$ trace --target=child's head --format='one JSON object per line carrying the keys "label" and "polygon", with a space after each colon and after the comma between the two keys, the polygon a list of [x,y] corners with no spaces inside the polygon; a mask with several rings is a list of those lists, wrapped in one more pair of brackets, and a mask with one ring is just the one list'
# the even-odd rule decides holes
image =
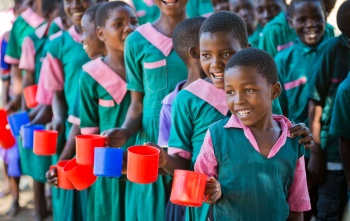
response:
{"label": "child's head", "polygon": [[227,62],[234,54],[246,47],[250,47],[245,23],[240,16],[234,13],[226,11],[216,12],[204,21],[200,29],[200,60],[203,70],[217,88],[224,88],[224,70]]}
{"label": "child's head", "polygon": [[82,18],[81,24],[82,28],[82,38],[84,49],[90,58],[94,58],[101,55],[102,54],[106,51],[105,46],[105,44],[97,38],[96,32],[95,19],[95,15],[98,9],[102,4],[103,3],[99,3],[93,5],[86,10]]}
{"label": "child's head", "polygon": [[76,27],[80,27],[81,25],[81,20],[84,13],[92,4],[92,0],[63,0],[64,2],[64,9],[68,18],[69,18]]}
{"label": "child's head", "polygon": [[293,27],[299,38],[302,43],[309,46],[316,46],[322,39],[324,32],[326,23],[325,14],[325,9],[324,4],[322,0],[293,0],[289,7],[290,23],[292,27]]}
{"label": "child's head", "polygon": [[229,9],[229,0],[211,0],[213,7],[215,12],[222,11],[228,11]]}
{"label": "child's head", "polygon": [[252,33],[255,30],[256,26],[256,19],[255,8],[253,0],[230,0],[229,3],[229,10],[241,16],[243,19],[247,27],[248,33]]}
{"label": "child's head", "polygon": [[326,16],[327,18],[329,14],[330,14],[334,7],[336,2],[336,0],[323,0],[325,6]]}
{"label": "child's head", "polygon": [[161,14],[168,16],[176,16],[182,13],[185,13],[186,5],[188,1],[189,0],[154,0],[155,3],[160,10]]}
{"label": "child's head", "polygon": [[95,25],[96,25],[98,38],[105,43],[108,52],[111,52],[111,50],[124,51],[124,46],[125,40],[129,34],[137,28],[138,24],[138,20],[135,11],[129,5],[122,1],[114,1],[112,2],[105,3],[97,10],[96,14]]}
{"label": "child's head", "polygon": [[189,64],[190,58],[194,58],[199,60],[199,31],[205,19],[204,17],[197,17],[193,18],[187,19],[178,24],[175,29],[172,36],[173,46],[175,51],[184,62],[187,66]]}
{"label": "child's head", "polygon": [[286,9],[286,5],[284,0],[256,0],[255,6],[256,10],[256,13],[259,24],[263,27],[271,20],[282,11],[285,11]]}
{"label": "child's head", "polygon": [[345,0],[339,8],[337,15],[337,24],[339,29],[343,34],[349,38],[350,38],[350,0]]}
{"label": "child's head", "polygon": [[14,5],[13,10],[16,17],[18,17],[23,10],[21,10],[23,2],[23,0],[15,0],[14,3]]}
{"label": "child's head", "polygon": [[281,91],[281,86],[278,80],[277,68],[273,58],[270,54],[263,50],[251,48],[247,48],[235,54],[229,61],[225,69],[225,88],[227,104],[230,110],[241,122],[244,126],[258,126],[272,115],[272,101],[280,95]]}
{"label": "child's head", "polygon": [[58,0],[42,0],[42,13],[43,17],[46,21],[50,23],[57,17],[58,17],[59,13],[59,5],[60,1]]}

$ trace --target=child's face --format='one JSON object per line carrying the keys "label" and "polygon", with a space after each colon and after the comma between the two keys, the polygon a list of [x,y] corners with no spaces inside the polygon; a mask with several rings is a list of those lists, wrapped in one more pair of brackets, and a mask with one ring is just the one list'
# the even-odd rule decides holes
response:
{"label": "child's face", "polygon": [[259,24],[264,27],[265,25],[277,15],[284,9],[284,2],[283,4],[282,0],[256,0],[256,13]]}
{"label": "child's face", "polygon": [[230,110],[240,121],[243,125],[251,127],[261,127],[272,114],[272,100],[279,96],[281,89],[279,82],[272,84],[268,83],[267,79],[258,74],[255,67],[250,67],[236,66],[238,67],[231,68],[225,71],[225,83],[226,101]]}
{"label": "child's face", "polygon": [[124,51],[124,46],[125,40],[129,34],[137,28],[138,24],[137,16],[136,15],[132,8],[127,6],[124,6],[113,9],[110,13],[109,17],[106,21],[104,27],[98,27],[98,31],[99,39],[105,43],[107,48],[120,51]]}
{"label": "child's face", "polygon": [[228,11],[229,9],[229,5],[228,1],[230,0],[211,0],[215,12],[222,11]]}
{"label": "child's face", "polygon": [[84,15],[81,22],[82,30],[82,37],[84,50],[85,50],[87,54],[91,59],[95,58],[103,53],[105,47],[104,43],[99,40],[96,35],[95,26],[93,21],[91,22],[88,20],[90,19],[88,15]]}
{"label": "child's face", "polygon": [[234,38],[232,33],[224,32],[217,32],[215,33],[202,33],[200,36],[200,59],[201,65],[203,69],[206,74],[211,80],[215,86],[215,87],[223,89],[224,87],[224,71],[226,64],[231,57],[237,52],[243,49],[238,40]]}
{"label": "child's face", "polygon": [[320,3],[318,2],[302,2],[295,4],[291,19],[291,25],[295,30],[299,38],[302,43],[310,46],[314,46],[318,44],[321,40],[324,33],[325,27],[325,14]]}
{"label": "child's face", "polygon": [[256,17],[255,12],[255,8],[253,2],[250,0],[230,0],[229,6],[230,10],[231,11],[241,16],[244,21],[246,24],[248,31],[249,29],[253,30],[255,25],[255,21]]}
{"label": "child's face", "polygon": [[162,14],[164,14],[168,16],[175,16],[181,13],[185,10],[186,5],[188,1],[189,0],[154,0],[155,4],[157,5],[160,10]]}
{"label": "child's face", "polygon": [[70,19],[74,25],[76,25],[80,26],[81,24],[81,20],[86,9],[90,7],[91,3],[91,0],[64,0],[64,9],[67,15]]}

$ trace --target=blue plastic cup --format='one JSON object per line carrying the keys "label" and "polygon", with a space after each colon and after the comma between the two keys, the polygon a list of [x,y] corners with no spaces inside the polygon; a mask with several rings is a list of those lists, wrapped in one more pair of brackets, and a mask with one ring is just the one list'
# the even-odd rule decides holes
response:
{"label": "blue plastic cup", "polygon": [[34,124],[32,125],[22,125],[21,129],[22,131],[22,147],[24,148],[31,149],[33,148],[34,136],[34,131],[39,130],[43,130],[45,129],[44,125]]}
{"label": "blue plastic cup", "polygon": [[120,177],[122,173],[123,150],[119,148],[99,147],[100,148],[95,148],[94,153],[94,175],[98,176],[107,177]]}
{"label": "blue plastic cup", "polygon": [[12,132],[15,136],[19,136],[20,134],[20,132],[21,126],[26,124],[30,123],[30,121],[28,113],[23,111],[24,112],[18,112],[9,116],[8,117],[8,121]]}

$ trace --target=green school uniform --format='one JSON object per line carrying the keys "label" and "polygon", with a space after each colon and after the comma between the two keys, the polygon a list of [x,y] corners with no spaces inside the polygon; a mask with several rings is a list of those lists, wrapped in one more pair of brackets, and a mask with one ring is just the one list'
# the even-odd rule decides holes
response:
{"label": "green school uniform", "polygon": [[133,0],[132,3],[133,4],[136,11],[136,16],[137,14],[138,20],[140,25],[144,24],[148,22],[154,22],[160,15],[160,11],[158,7],[156,5],[153,0]]}
{"label": "green school uniform", "polygon": [[[280,51],[288,47],[293,44],[293,42],[297,37],[297,36],[293,28],[291,28],[284,12],[281,12],[266,25],[263,30],[259,44],[259,48],[265,50],[270,53],[273,57]],[[325,37],[329,38],[334,36],[334,27],[328,24],[327,23],[325,30]]]}
{"label": "green school uniform", "polygon": [[334,101],[336,93],[340,83],[346,78],[350,69],[350,47],[348,44],[349,38],[342,34],[338,37],[330,39],[320,48],[317,54],[317,60],[313,68],[312,77],[310,83],[310,91],[309,98],[320,103],[323,109],[321,121],[321,147],[325,153],[327,162],[341,162],[338,147],[338,138],[329,134],[329,130],[331,121]]}
{"label": "green school uniform", "polygon": [[188,17],[193,18],[191,17],[205,16],[205,17],[214,12],[213,6],[211,2],[211,0],[191,0],[187,2],[186,10]]}
{"label": "green school uniform", "polygon": [[[117,127],[121,127],[125,119],[131,100],[130,92],[126,91],[126,84],[124,80],[104,63],[100,57],[83,65],[83,72],[80,78],[80,125],[82,134],[91,134]],[[88,220],[116,220],[125,221],[125,203],[126,185],[127,181],[125,175],[120,179],[115,179],[99,177],[95,183],[90,188],[88,198]],[[134,145],[135,141],[134,137],[121,147],[125,152],[128,147]]]}
{"label": "green school uniform", "polygon": [[260,24],[258,24],[255,31],[248,37],[248,41],[251,45],[251,47],[256,48],[260,47],[259,46],[260,38],[261,38],[261,34],[263,29]]}
{"label": "green school uniform", "polygon": [[349,134],[350,126],[350,117],[349,113],[350,107],[350,75],[348,74],[347,78],[340,84],[337,93],[334,104],[334,108],[330,128],[330,134],[331,134],[337,137],[342,137],[350,139],[350,132]]}
{"label": "green school uniform", "polygon": [[48,35],[51,36],[51,35],[56,33],[64,29],[62,23],[62,21],[60,17],[56,17],[58,18],[54,19],[50,26],[48,31]]}
{"label": "green school uniform", "polygon": [[[144,93],[142,127],[137,136],[136,140],[136,144],[143,144],[146,142],[157,142],[159,130],[159,119],[162,99],[168,94],[173,91],[176,85],[187,77],[186,66],[181,60],[172,48],[172,39],[165,36],[160,33],[149,23],[148,23],[137,28],[135,32],[131,33],[126,40],[125,53],[124,53],[126,65],[127,81],[127,90]],[[169,192],[168,183],[170,179],[166,176],[159,176],[158,180],[152,184],[135,184],[133,183],[129,186],[127,191],[134,195],[129,197],[135,199],[130,202],[126,216],[126,220],[163,220],[165,216],[165,208],[168,200]]]}

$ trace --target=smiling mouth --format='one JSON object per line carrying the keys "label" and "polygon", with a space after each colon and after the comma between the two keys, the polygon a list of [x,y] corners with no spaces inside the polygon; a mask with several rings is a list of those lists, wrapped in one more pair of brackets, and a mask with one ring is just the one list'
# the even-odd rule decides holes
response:
{"label": "smiling mouth", "polygon": [[305,31],[304,34],[307,38],[316,38],[318,35],[318,31],[316,30],[308,30],[310,31]]}
{"label": "smiling mouth", "polygon": [[214,78],[217,79],[223,79],[224,77],[224,73],[211,73]]}
{"label": "smiling mouth", "polygon": [[81,12],[74,12],[76,13],[72,13],[72,15],[78,17],[79,15],[79,17],[83,15],[85,13]]}
{"label": "smiling mouth", "polygon": [[179,0],[162,0],[163,3],[168,6],[172,6],[176,4],[178,1]]}
{"label": "smiling mouth", "polygon": [[235,112],[241,117],[244,117],[250,114],[251,112],[251,110],[240,110],[238,111]]}

